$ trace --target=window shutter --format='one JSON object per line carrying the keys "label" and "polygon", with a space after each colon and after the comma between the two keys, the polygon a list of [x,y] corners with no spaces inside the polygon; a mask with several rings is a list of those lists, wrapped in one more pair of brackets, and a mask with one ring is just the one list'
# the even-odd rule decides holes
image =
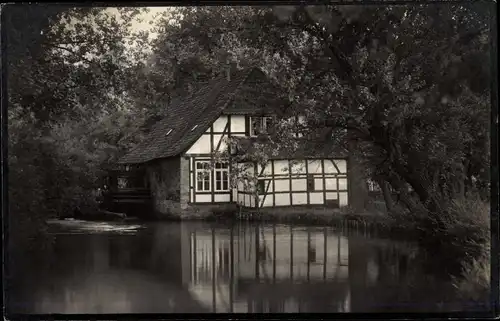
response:
{"label": "window shutter", "polygon": [[245,116],[245,136],[250,136],[250,118],[249,116]]}

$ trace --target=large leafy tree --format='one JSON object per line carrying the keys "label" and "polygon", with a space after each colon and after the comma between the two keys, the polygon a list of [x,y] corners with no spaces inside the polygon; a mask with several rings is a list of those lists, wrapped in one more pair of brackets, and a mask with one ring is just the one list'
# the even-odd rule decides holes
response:
{"label": "large leafy tree", "polygon": [[146,35],[132,33],[129,27],[141,9],[120,8],[114,13],[105,8],[88,7],[80,8],[50,5],[9,5],[2,8],[2,31],[6,33],[4,48],[7,56],[6,74],[8,102],[9,220],[9,230],[13,246],[20,247],[44,231],[44,221],[48,215],[66,215],[76,206],[92,201],[91,190],[100,174],[100,169],[111,161],[132,140],[129,134],[137,128],[142,115],[133,108],[126,93],[134,70],[143,57],[141,51],[133,51],[145,41]]}
{"label": "large leafy tree", "polygon": [[[389,183],[407,207],[415,212],[425,210],[438,215],[451,201],[475,189],[487,187],[489,160],[489,89],[490,68],[484,62],[489,60],[489,7],[482,3],[468,4],[441,4],[410,6],[333,6],[222,7],[181,8],[174,26],[162,20],[164,38],[156,46],[157,55],[173,70],[171,75],[180,74],[180,70],[190,70],[180,79],[191,82],[201,75],[216,72],[221,64],[220,53],[229,54],[243,65],[258,65],[268,72],[282,89],[282,94],[297,113],[308,114],[308,129],[322,127],[331,130],[330,142],[347,143],[352,155],[363,163],[366,176],[374,178],[382,185]],[[409,194],[408,189],[415,191],[416,198]],[[347,128],[349,140],[343,133]]]}

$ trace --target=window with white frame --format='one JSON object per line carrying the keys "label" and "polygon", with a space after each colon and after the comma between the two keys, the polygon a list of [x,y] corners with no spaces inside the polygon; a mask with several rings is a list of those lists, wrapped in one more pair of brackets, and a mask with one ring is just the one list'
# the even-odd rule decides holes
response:
{"label": "window with white frame", "polygon": [[271,127],[273,123],[273,117],[271,116],[267,116],[263,117],[250,117],[250,136],[256,136],[260,134],[264,134],[268,132],[268,131]]}
{"label": "window with white frame", "polygon": [[210,161],[197,161],[196,164],[196,191],[204,192],[208,192],[211,191],[211,170]]}
{"label": "window with white frame", "polygon": [[228,163],[227,163],[220,162],[215,164],[214,172],[215,178],[215,191],[229,191],[229,167]]}

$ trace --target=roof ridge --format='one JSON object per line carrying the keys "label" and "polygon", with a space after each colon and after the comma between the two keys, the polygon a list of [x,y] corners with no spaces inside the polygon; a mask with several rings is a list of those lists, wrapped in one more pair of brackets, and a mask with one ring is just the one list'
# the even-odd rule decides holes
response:
{"label": "roof ridge", "polygon": [[[264,72],[253,66],[237,70],[234,74],[233,78],[228,80],[224,75],[219,75],[184,98],[178,97],[169,104],[168,113],[150,127],[151,129],[141,142],[120,159],[117,163],[142,163],[161,158],[182,154],[202,135],[234,100],[253,73],[257,71]],[[170,135],[169,128],[174,130]]]}
{"label": "roof ridge", "polygon": [[[242,86],[247,80],[255,68],[247,68],[238,71],[244,75],[230,96],[219,110],[216,116],[214,116],[214,122],[218,118],[227,107],[234,98],[239,90],[240,90]],[[222,86],[220,86],[219,90],[214,99],[212,99],[210,103],[207,104],[204,110],[210,109],[216,103],[223,92],[226,86],[231,84],[231,80],[227,81],[226,79],[226,83]],[[203,117],[207,117],[202,112],[196,120],[199,124],[199,120]],[[197,136],[196,140],[200,138],[206,130],[206,129]],[[189,149],[190,145],[181,152],[182,153]],[[207,126],[211,126],[213,124],[213,120],[212,122]]]}

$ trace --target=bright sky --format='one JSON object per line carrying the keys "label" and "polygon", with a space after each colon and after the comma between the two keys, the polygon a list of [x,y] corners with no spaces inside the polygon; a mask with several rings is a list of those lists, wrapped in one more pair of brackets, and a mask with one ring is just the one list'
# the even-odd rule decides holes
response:
{"label": "bright sky", "polygon": [[[148,13],[143,13],[137,18],[143,21],[134,21],[132,24],[132,31],[136,32],[141,31],[151,31],[154,26],[154,19],[156,15],[166,12],[170,11],[173,7],[148,7],[149,11]],[[115,7],[107,9],[111,12],[116,11]],[[153,33],[149,37],[154,37],[157,35]]]}

